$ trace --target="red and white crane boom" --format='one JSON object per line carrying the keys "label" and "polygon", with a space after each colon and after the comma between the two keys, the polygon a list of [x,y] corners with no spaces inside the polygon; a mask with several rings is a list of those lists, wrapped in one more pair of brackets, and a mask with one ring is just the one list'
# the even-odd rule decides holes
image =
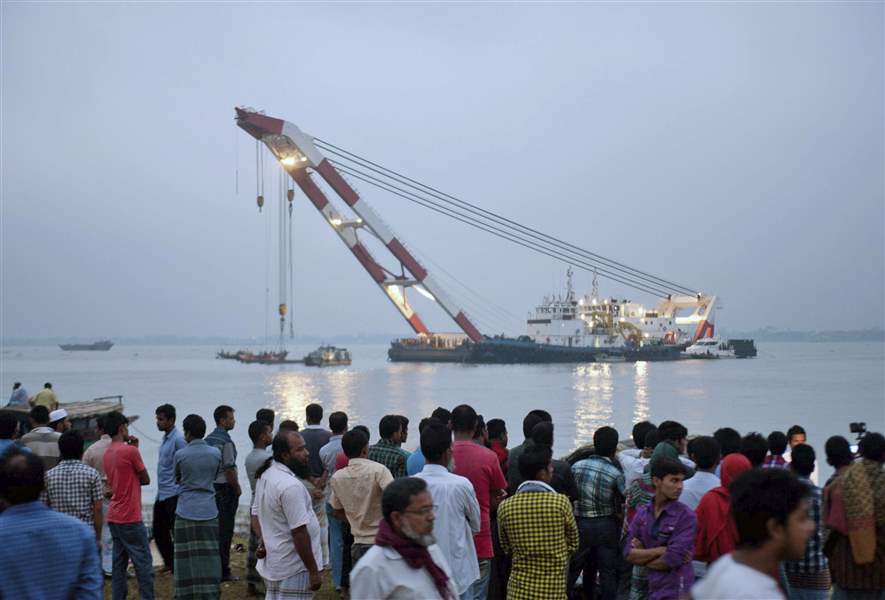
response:
{"label": "red and white crane boom", "polygon": [[[478,342],[483,336],[463,311],[459,308],[364,199],[355,191],[317,147],[312,138],[290,122],[267,116],[251,109],[237,107],[236,112],[237,125],[266,146],[309,199],[417,334],[430,335],[430,331],[408,302],[405,291],[408,287],[420,285],[425,289],[471,340]],[[375,236],[400,263],[402,273],[409,272],[412,278],[394,274],[381,266],[358,237],[358,229],[365,229]],[[347,220],[337,211],[323,191],[312,178],[313,172],[317,173],[356,215],[355,219]]]}

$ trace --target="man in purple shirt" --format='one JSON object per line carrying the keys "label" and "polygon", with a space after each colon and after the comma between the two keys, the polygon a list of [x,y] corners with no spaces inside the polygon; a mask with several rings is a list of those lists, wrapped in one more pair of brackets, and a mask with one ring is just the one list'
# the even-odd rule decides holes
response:
{"label": "man in purple shirt", "polygon": [[687,470],[681,462],[669,459],[660,459],[652,464],[651,473],[656,495],[650,503],[639,508],[631,524],[625,540],[624,555],[631,564],[645,566],[648,570],[648,600],[676,600],[689,592],[694,579],[691,561],[693,554],[697,521],[694,511],[678,501]]}

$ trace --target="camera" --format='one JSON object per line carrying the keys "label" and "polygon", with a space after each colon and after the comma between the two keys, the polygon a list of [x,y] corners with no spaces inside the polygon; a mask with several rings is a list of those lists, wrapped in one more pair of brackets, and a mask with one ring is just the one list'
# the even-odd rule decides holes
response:
{"label": "camera", "polygon": [[849,426],[851,434],[855,434],[858,440],[862,438],[867,432],[867,427],[865,422],[852,422]]}

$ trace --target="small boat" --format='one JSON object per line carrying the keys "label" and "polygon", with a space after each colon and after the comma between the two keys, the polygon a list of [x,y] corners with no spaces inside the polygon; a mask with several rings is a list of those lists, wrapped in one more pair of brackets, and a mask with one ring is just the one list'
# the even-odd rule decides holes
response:
{"label": "small boat", "polygon": [[346,348],[338,348],[334,346],[321,346],[321,347],[305,356],[304,363],[307,366],[315,366],[319,367],[328,366],[344,366],[352,364],[352,359],[351,354]]}
{"label": "small boat", "polygon": [[65,351],[107,351],[115,344],[109,340],[101,340],[103,341],[98,341],[91,344],[60,344],[59,347]]}
{"label": "small boat", "polygon": [[305,362],[301,359],[287,359],[288,352],[284,350],[277,352],[273,352],[267,351],[256,354],[246,351],[237,352],[236,360],[242,363],[249,364],[295,364]]}
{"label": "small boat", "polygon": [[701,338],[689,346],[681,353],[682,357],[694,359],[707,359],[736,358],[735,351],[717,337]]}
{"label": "small boat", "polygon": [[[73,429],[79,432],[87,444],[96,441],[99,437],[96,430],[97,424],[97,418],[112,412],[119,412],[124,414],[123,395],[113,395],[100,397],[85,401],[65,403],[60,403],[58,407],[66,410]],[[31,407],[27,406],[0,407],[0,412],[12,413],[19,420],[23,433],[30,428],[28,417]],[[139,416],[128,416],[129,423],[133,423]]]}

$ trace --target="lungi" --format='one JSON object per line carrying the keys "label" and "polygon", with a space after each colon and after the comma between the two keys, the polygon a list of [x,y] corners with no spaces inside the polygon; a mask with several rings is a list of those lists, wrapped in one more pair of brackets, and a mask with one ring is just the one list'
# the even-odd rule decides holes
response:
{"label": "lungi", "polygon": [[273,581],[265,579],[266,593],[265,600],[272,600],[297,599],[306,600],[310,600],[314,598],[314,592],[310,590],[310,578],[307,570],[280,581]]}
{"label": "lungi", "polygon": [[219,524],[217,518],[203,521],[188,520],[177,515],[175,523],[174,566],[175,600],[219,599],[220,595],[221,565],[218,549]]}

